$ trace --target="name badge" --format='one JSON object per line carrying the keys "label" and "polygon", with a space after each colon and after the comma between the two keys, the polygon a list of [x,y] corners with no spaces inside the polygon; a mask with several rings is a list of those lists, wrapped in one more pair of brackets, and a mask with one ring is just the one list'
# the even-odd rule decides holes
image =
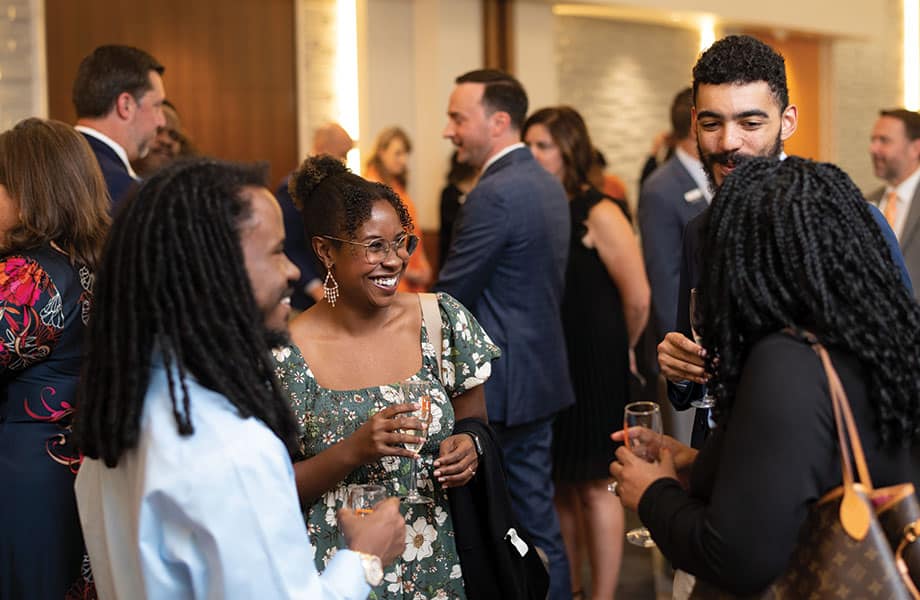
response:
{"label": "name badge", "polygon": [[703,194],[699,188],[695,188],[692,190],[688,191],[684,194],[684,198],[687,203],[691,203],[699,200],[703,198]]}

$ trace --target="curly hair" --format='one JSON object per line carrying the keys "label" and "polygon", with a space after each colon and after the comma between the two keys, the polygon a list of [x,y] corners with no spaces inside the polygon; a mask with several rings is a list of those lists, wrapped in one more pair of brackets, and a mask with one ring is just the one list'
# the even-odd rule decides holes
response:
{"label": "curly hair", "polygon": [[[361,226],[370,218],[373,204],[378,201],[388,202],[395,210],[403,228],[410,233],[415,230],[408,210],[395,192],[385,184],[368,181],[352,172],[340,161],[330,155],[322,155],[307,158],[290,178],[289,191],[297,207],[302,212],[306,239],[326,235],[345,238],[352,238]],[[337,246],[340,242],[330,241]]]}
{"label": "curly hair", "polygon": [[173,411],[179,433],[186,436],[194,432],[186,380],[188,372],[203,386],[225,396],[242,418],[254,417],[262,421],[293,453],[297,450],[297,426],[286,399],[274,377],[274,361],[269,352],[276,336],[266,330],[245,266],[240,232],[253,213],[246,187],[265,187],[265,168],[194,159],[171,164],[144,183],[136,195],[126,200],[116,217],[96,277],[94,308],[88,328],[88,344],[80,381],[75,426],[75,441],[86,456],[101,458],[112,468],[126,451],[137,446],[152,360],[159,354],[166,369]]}
{"label": "curly hair", "polygon": [[833,165],[790,156],[784,161],[756,157],[739,165],[716,194],[704,232],[703,254],[709,267],[702,273],[702,345],[710,350],[708,367],[714,374],[712,384],[721,418],[730,413],[744,361],[754,344],[765,336],[788,327],[810,330],[826,347],[836,347],[857,357],[863,366],[880,436],[888,446],[920,439],[920,320],[920,308],[904,285],[885,241],[858,188],[843,171]]}
{"label": "curly hair", "polygon": [[788,105],[789,101],[784,58],[769,46],[753,37],[745,35],[731,35],[717,41],[700,56],[692,71],[693,81],[692,89],[694,102],[697,97],[699,85],[746,84],[762,81],[767,83],[782,113]]}
{"label": "curly hair", "polygon": [[580,194],[583,186],[588,182],[588,174],[594,162],[593,146],[585,123],[581,115],[574,109],[568,106],[559,106],[540,109],[527,118],[522,130],[522,138],[526,137],[527,130],[538,123],[545,127],[560,151],[563,164],[562,184],[570,198]]}

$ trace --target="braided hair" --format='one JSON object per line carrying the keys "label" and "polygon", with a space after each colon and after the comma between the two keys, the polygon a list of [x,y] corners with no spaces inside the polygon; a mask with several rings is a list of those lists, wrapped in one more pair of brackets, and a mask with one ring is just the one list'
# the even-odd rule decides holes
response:
{"label": "braided hair", "polygon": [[763,337],[787,327],[810,330],[826,347],[836,347],[857,357],[865,370],[878,431],[885,446],[906,444],[920,437],[920,308],[903,284],[888,247],[859,190],[842,170],[833,165],[790,156],[784,161],[755,157],[737,166],[714,198],[705,231],[703,250],[708,265],[701,276],[703,346],[710,349],[708,367],[714,374],[712,383],[721,418],[730,412],[743,364],[751,348]]}
{"label": "braided hair", "polygon": [[[307,158],[295,172],[289,182],[289,191],[296,206],[302,211],[306,238],[310,241],[314,236],[331,235],[348,238],[353,237],[361,226],[370,218],[375,201],[385,201],[393,207],[404,230],[411,233],[414,228],[408,210],[395,192],[388,185],[369,181],[353,173],[340,161],[329,155],[320,155]],[[337,247],[339,242],[331,241]]]}
{"label": "braided hair", "polygon": [[291,453],[296,449],[296,424],[274,376],[270,347],[272,336],[265,328],[244,264],[240,230],[253,213],[245,187],[265,185],[264,168],[197,159],[173,163],[146,182],[133,198],[126,201],[116,217],[96,276],[95,303],[88,329],[88,343],[78,395],[75,438],[83,453],[114,468],[126,450],[136,447],[152,361],[161,356],[167,374],[174,417],[181,436],[194,433],[186,378],[190,374],[203,386],[225,396],[242,418],[257,417],[283,441]]}

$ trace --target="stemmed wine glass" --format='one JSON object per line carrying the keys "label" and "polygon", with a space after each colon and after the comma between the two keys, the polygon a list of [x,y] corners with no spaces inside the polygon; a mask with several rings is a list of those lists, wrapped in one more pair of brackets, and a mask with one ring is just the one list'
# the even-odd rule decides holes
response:
{"label": "stemmed wine glass", "polygon": [[[400,385],[403,396],[404,402],[416,402],[420,408],[410,412],[403,413],[396,418],[403,419],[414,417],[423,423],[429,423],[431,416],[430,408],[431,404],[430,392],[428,383],[416,381],[403,381]],[[400,499],[409,504],[433,504],[433,499],[419,493],[417,487],[417,459],[412,459],[411,464],[411,472],[407,494]],[[404,447],[409,450],[418,453],[427,440],[427,428],[425,429],[400,429],[401,433],[419,437],[421,441],[404,443]]]}
{"label": "stemmed wine glass", "polygon": [[[699,333],[702,320],[701,298],[697,288],[692,288],[690,294],[690,321],[692,333],[695,341],[698,345],[702,345],[702,338]],[[715,398],[709,391],[708,386],[705,397],[699,400],[693,400],[690,405],[696,408],[707,409],[715,407]]]}
{"label": "stemmed wine glass", "polygon": [[[624,438],[626,446],[636,456],[649,462],[655,462],[658,457],[658,450],[661,446],[662,426],[662,420],[659,405],[653,402],[644,401],[627,404],[624,413]],[[647,528],[643,526],[626,532],[626,538],[629,543],[642,547],[649,548],[656,546]],[[642,427],[651,431],[657,437],[650,443],[644,443],[638,438],[631,438],[628,431],[633,427]]]}

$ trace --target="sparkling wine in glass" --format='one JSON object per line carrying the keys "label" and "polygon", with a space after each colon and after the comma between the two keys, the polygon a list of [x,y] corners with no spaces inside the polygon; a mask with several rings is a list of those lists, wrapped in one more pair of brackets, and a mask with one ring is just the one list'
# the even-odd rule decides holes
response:
{"label": "sparkling wine in glass", "polygon": [[[702,338],[699,332],[702,319],[701,308],[701,300],[700,295],[697,289],[693,287],[690,294],[690,320],[692,333],[695,341],[698,345],[702,345]],[[696,408],[707,409],[715,407],[715,398],[709,391],[707,386],[707,391],[705,397],[699,400],[693,400],[690,405]]]}
{"label": "sparkling wine in glass", "polygon": [[[405,404],[412,402],[419,404],[419,409],[409,412],[403,413],[396,418],[404,419],[413,417],[424,423],[430,422],[431,414],[430,410],[431,406],[430,386],[427,382],[405,381],[400,384]],[[434,501],[429,497],[423,495],[418,492],[417,471],[417,460],[413,459],[411,463],[411,472],[407,494],[402,497],[403,501],[410,504],[430,504]],[[400,429],[401,433],[418,437],[422,441],[404,443],[404,447],[413,452],[418,453],[427,440],[427,429]]]}
{"label": "sparkling wine in glass", "polygon": [[[626,446],[637,456],[648,462],[655,462],[658,457],[657,452],[661,445],[662,421],[659,405],[653,402],[635,402],[627,405],[624,412],[624,437]],[[626,539],[631,544],[647,548],[656,546],[647,528],[641,527],[630,530],[626,534]],[[650,443],[642,441],[638,438],[631,438],[628,431],[632,427],[642,427],[652,432],[657,438]]]}
{"label": "sparkling wine in glass", "polygon": [[346,507],[352,510],[358,515],[363,516],[370,514],[373,512],[377,504],[386,498],[386,491],[384,486],[375,484],[356,484],[349,487]]}

